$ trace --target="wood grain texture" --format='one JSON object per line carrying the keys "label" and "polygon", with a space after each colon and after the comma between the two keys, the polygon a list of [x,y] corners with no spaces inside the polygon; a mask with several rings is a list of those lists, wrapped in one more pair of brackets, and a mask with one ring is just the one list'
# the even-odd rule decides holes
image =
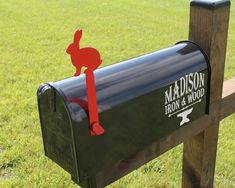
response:
{"label": "wood grain texture", "polygon": [[232,79],[224,82],[223,92],[222,96],[223,100],[221,102],[221,107],[222,107],[220,111],[220,119],[223,119],[228,116],[235,112],[235,81],[235,77]]}
{"label": "wood grain texture", "polygon": [[208,55],[211,67],[210,106],[216,103],[216,110],[210,110],[210,120],[203,122],[203,124],[207,123],[209,127],[197,135],[184,142],[183,159],[182,187],[187,188],[195,187],[198,188],[213,188],[215,165],[219,126],[219,114],[221,107],[221,100],[223,84],[225,59],[227,42],[227,38],[229,18],[230,6],[224,6],[214,10],[205,8],[198,6],[192,6],[190,12],[190,24],[189,39],[199,44],[205,51]]}

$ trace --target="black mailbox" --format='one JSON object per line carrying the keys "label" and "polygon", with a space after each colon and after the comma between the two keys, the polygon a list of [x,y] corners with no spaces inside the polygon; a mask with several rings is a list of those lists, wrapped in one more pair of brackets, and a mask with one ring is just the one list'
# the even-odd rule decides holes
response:
{"label": "black mailbox", "polygon": [[[183,126],[207,113],[209,109],[209,93],[210,67],[207,57],[201,48],[197,45],[190,41],[186,41],[175,44],[175,46],[102,68],[95,71],[95,78],[100,120],[101,124],[105,130],[104,134],[97,136],[91,136],[89,132],[89,127],[85,76],[74,77],[56,82],[41,85],[38,91],[38,101],[45,155],[54,161],[71,174],[74,181],[83,187],[96,187],[96,183],[97,179],[102,179],[102,175],[109,173],[121,161],[127,159],[134,154],[162,138],[168,135]],[[121,168],[130,168],[126,166]]]}

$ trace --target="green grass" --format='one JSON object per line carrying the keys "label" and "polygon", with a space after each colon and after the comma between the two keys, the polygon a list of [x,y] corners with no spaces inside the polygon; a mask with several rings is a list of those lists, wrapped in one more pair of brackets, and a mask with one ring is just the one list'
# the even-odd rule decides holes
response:
{"label": "green grass", "polygon": [[[104,0],[100,1],[94,0],[72,0],[68,1],[64,0],[32,0],[28,1],[22,0],[0,0],[0,134],[0,187],[78,187],[70,180],[70,176],[54,163],[44,157],[42,141],[37,109],[36,90],[41,83],[58,80],[69,77],[73,74],[74,69],[70,62],[69,56],[65,53],[65,49],[71,40],[72,35],[76,28],[83,28],[84,32],[81,46],[89,45],[97,48],[101,53],[104,65],[110,64],[171,45],[178,41],[187,39],[189,11],[189,0],[183,0],[160,1],[152,0],[139,1],[133,0],[122,0],[116,1]],[[110,187],[132,188],[155,187],[180,187],[181,181],[182,144],[158,158],[111,185]],[[220,131],[215,179],[215,187],[235,188],[235,125],[235,114],[223,121]],[[235,6],[232,4],[227,57],[226,62],[225,79],[235,76]],[[235,0],[231,0],[234,5]]]}

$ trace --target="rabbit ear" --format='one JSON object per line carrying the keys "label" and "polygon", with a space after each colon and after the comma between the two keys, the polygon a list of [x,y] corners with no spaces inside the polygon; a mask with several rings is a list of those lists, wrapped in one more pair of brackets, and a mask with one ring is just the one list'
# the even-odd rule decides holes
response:
{"label": "rabbit ear", "polygon": [[82,36],[82,30],[77,30],[74,35],[74,43],[79,44],[79,42]]}

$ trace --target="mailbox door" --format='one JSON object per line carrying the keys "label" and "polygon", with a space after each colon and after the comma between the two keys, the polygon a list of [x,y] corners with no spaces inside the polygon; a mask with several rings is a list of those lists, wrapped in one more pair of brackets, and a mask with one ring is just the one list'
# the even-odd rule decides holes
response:
{"label": "mailbox door", "polygon": [[63,99],[56,90],[49,85],[45,84],[39,87],[38,94],[38,98],[39,110],[43,140],[45,155],[54,161],[71,174],[77,177],[77,162],[75,149],[74,144],[74,139],[72,129],[72,124],[69,111],[67,109],[66,105],[63,100]]}

